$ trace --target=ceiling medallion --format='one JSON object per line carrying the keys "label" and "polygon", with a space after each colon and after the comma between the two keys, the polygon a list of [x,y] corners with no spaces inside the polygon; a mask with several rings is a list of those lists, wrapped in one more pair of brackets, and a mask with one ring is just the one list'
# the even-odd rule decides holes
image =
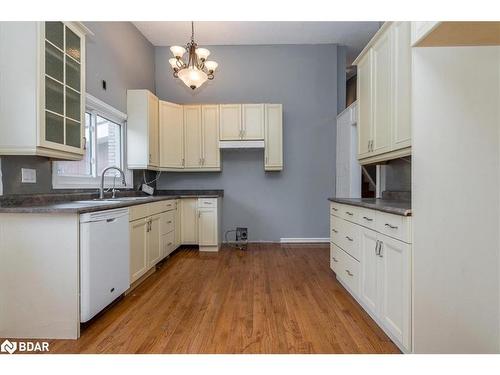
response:
{"label": "ceiling medallion", "polygon": [[[171,46],[170,49],[175,58],[170,58],[169,62],[174,71],[173,75],[175,78],[179,78],[189,87],[193,90],[200,87],[207,80],[214,80],[214,73],[218,66],[218,64],[214,61],[207,61],[210,51],[204,48],[199,48],[194,40],[194,22],[191,22],[192,30],[191,41],[187,43],[186,48],[179,46]],[[182,58],[187,51],[188,53],[188,59],[187,64]]]}

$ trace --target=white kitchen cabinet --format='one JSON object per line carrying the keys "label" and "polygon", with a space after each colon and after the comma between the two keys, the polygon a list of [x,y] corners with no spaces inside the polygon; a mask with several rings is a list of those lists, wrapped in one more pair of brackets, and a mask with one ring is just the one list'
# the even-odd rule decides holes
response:
{"label": "white kitchen cabinet", "polygon": [[282,104],[265,104],[265,171],[281,171],[283,168],[283,123]]}
{"label": "white kitchen cabinet", "polygon": [[184,106],[164,101],[159,101],[159,114],[160,160],[160,169],[180,169],[184,167],[184,128],[183,107]]}
{"label": "white kitchen cabinet", "polygon": [[127,161],[129,169],[142,169],[159,170],[159,160],[159,102],[157,97],[148,90],[127,90]]}
{"label": "white kitchen cabinet", "polygon": [[359,298],[363,303],[372,313],[377,314],[379,309],[379,288],[377,284],[377,268],[378,260],[376,252],[378,251],[377,247],[378,245],[377,232],[369,229],[363,229],[361,232],[361,254],[360,258],[361,270],[360,293]]}
{"label": "white kitchen cabinet", "polygon": [[147,261],[148,269],[153,267],[162,259],[163,255],[163,250],[161,242],[161,238],[160,225],[161,214],[157,214],[150,217],[148,221],[148,229],[147,252]]}
{"label": "white kitchen cabinet", "polygon": [[131,284],[137,280],[148,271],[148,260],[147,258],[148,244],[147,239],[148,235],[149,221],[145,218],[144,218],[130,222],[129,226],[130,236],[130,282]]}
{"label": "white kitchen cabinet", "polygon": [[391,122],[392,100],[391,91],[392,93],[391,83],[392,61],[392,34],[390,29],[388,32],[383,34],[377,42],[372,46],[372,117],[372,132],[371,156],[376,155],[390,151],[391,145]]}
{"label": "white kitchen cabinet", "polygon": [[372,65],[372,51],[367,51],[367,53],[360,59],[357,67],[357,71],[358,115],[358,159],[362,159],[371,154],[372,130]]}
{"label": "white kitchen cabinet", "polygon": [[379,310],[379,317],[384,327],[392,334],[390,335],[402,343],[405,348],[410,348],[411,328],[411,261],[410,257],[411,249],[411,245],[380,234],[378,238],[380,242],[379,249],[378,269],[377,270],[380,309]]}
{"label": "white kitchen cabinet", "polygon": [[213,169],[214,170],[220,170],[220,160],[219,137],[219,105],[202,105],[201,108],[202,115],[201,116],[201,128],[202,136],[201,140],[202,160],[202,168],[205,170]]}
{"label": "white kitchen cabinet", "polygon": [[0,138],[0,155],[37,155],[69,160],[80,160],[84,152],[85,141],[84,122],[85,98],[85,35],[91,32],[79,22],[2,22],[0,26],[0,71],[2,75],[0,82]]}
{"label": "white kitchen cabinet", "polygon": [[410,22],[402,22],[398,21],[393,23],[393,59],[392,64],[393,68],[392,81],[392,101],[393,105],[392,116],[392,139],[391,150],[403,149],[411,146],[411,57],[410,34]]}
{"label": "white kitchen cabinet", "polygon": [[182,200],[178,199],[175,202],[175,215],[174,236],[174,248],[178,248],[181,244],[181,233],[182,229],[181,210],[181,201]]}
{"label": "white kitchen cabinet", "polygon": [[411,154],[411,127],[410,122],[411,110],[410,106],[411,74],[410,22],[386,22],[368,44],[353,64],[358,66],[358,78],[357,82],[358,100],[358,158],[361,164],[369,164],[384,161]]}
{"label": "white kitchen cabinet", "polygon": [[[336,274],[339,280],[402,350],[408,352],[412,351],[411,340],[411,249],[410,238],[411,218],[333,202],[330,206],[330,227],[331,233],[330,266]],[[354,215],[347,215],[349,211]],[[353,241],[346,238],[350,237]]]}
{"label": "white kitchen cabinet", "polygon": [[185,168],[193,168],[197,169],[202,167],[202,138],[201,115],[201,105],[190,105],[188,106],[184,106],[184,127],[185,141],[184,146]]}
{"label": "white kitchen cabinet", "polygon": [[265,108],[264,104],[242,104],[242,129],[241,138],[244,140],[264,140],[264,128]]}
{"label": "white kitchen cabinet", "polygon": [[198,244],[198,219],[197,206],[198,198],[182,198],[181,201],[181,244]]}
{"label": "white kitchen cabinet", "polygon": [[241,104],[220,104],[220,140],[223,141],[241,140],[242,134]]}
{"label": "white kitchen cabinet", "polygon": [[200,251],[218,251],[220,239],[219,232],[220,225],[219,221],[220,217],[220,201],[216,198],[199,198],[197,203],[198,219],[198,242]]}

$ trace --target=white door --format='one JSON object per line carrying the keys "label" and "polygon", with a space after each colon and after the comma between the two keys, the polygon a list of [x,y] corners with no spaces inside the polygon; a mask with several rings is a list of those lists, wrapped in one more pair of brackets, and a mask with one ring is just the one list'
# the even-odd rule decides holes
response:
{"label": "white door", "polygon": [[241,104],[220,104],[220,140],[240,140],[242,135],[241,116]]}
{"label": "white door", "polygon": [[392,111],[391,77],[392,73],[392,43],[391,32],[389,29],[372,48],[373,64],[373,101],[372,99],[373,107],[372,154],[375,155],[390,151],[391,141]]}
{"label": "white door", "polygon": [[360,259],[361,273],[360,298],[367,308],[376,314],[378,310],[379,298],[377,280],[377,272],[378,258],[376,254],[377,238],[377,232],[367,229],[361,229],[361,252]]}
{"label": "white door", "polygon": [[148,222],[144,219],[140,219],[129,223],[130,233],[130,283],[132,283],[141,277],[147,270],[147,248]]}
{"label": "white door", "polygon": [[200,246],[216,246],[218,241],[217,230],[217,209],[213,208],[198,208],[198,242]]}
{"label": "white door", "polygon": [[343,114],[337,117],[337,126],[336,133],[337,137],[336,142],[336,197],[346,198],[350,198],[350,176],[349,172],[350,162],[350,147],[351,143],[350,134],[350,122],[349,124],[350,111],[348,110],[343,112]]}
{"label": "white door", "polygon": [[246,140],[264,140],[264,128],[265,108],[264,104],[242,104],[242,138]]}
{"label": "white door", "polygon": [[411,263],[410,259],[411,245],[391,238],[383,235],[378,235],[381,242],[380,250],[378,275],[379,283],[380,306],[379,317],[384,327],[407,348],[410,349],[411,335],[411,324],[410,320],[411,308]]}
{"label": "white door", "polygon": [[149,93],[148,98],[148,112],[149,134],[149,160],[148,165],[158,167],[159,165],[159,107],[158,98],[151,93]]}
{"label": "white door", "polygon": [[183,198],[181,201],[181,240],[182,244],[198,244],[198,225],[197,204],[198,198]]}
{"label": "white door", "polygon": [[148,238],[147,249],[147,259],[148,269],[154,266],[162,257],[161,235],[160,228],[160,219],[161,215],[157,214],[149,218]]}
{"label": "white door", "polygon": [[185,157],[185,168],[201,168],[202,149],[201,116],[201,106],[197,105],[189,106],[184,106],[184,127],[185,141],[184,145]]}
{"label": "white door", "polygon": [[159,101],[159,106],[160,150],[160,167],[165,168],[183,168],[184,152],[184,140],[183,109],[181,105],[176,104],[163,101]]}
{"label": "white door", "polygon": [[219,105],[202,105],[202,152],[202,168],[220,168],[219,130]]}
{"label": "white door", "polygon": [[265,109],[265,171],[279,171],[283,169],[283,146],[282,113],[282,104],[266,104]]}
{"label": "white door", "polygon": [[410,32],[411,22],[395,22],[393,25],[393,37],[394,41],[393,54],[393,101],[394,105],[393,112],[392,143],[392,151],[411,146],[411,84],[411,59]]}
{"label": "white door", "polygon": [[372,136],[372,121],[373,117],[372,108],[372,52],[370,49],[359,63],[357,67],[357,72],[358,114],[358,159],[369,156]]}

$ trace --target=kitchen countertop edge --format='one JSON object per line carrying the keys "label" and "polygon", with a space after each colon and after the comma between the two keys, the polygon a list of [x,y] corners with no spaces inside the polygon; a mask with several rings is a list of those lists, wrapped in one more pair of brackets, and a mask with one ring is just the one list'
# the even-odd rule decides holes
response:
{"label": "kitchen countertop edge", "polygon": [[363,198],[339,198],[331,197],[327,199],[332,202],[376,210],[379,211],[402,216],[412,216],[411,202],[409,201],[389,200],[385,199]]}

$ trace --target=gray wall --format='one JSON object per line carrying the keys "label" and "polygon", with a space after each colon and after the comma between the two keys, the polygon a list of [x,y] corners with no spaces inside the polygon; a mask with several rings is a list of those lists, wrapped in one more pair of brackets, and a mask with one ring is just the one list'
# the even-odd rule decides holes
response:
{"label": "gray wall", "polygon": [[178,80],[172,78],[168,62],[170,55],[168,48],[156,48],[156,90],[160,99],[181,103],[246,103],[257,102],[282,103],[284,112],[284,170],[280,172],[264,172],[263,150],[222,151],[222,173],[165,173],[157,186],[164,189],[201,188],[221,188],[225,190],[223,202],[223,230],[233,229],[237,226],[248,226],[250,240],[278,240],[283,237],[329,237],[328,203],[326,199],[334,194],[335,138],[335,125],[337,110],[337,45],[283,45],[278,46],[211,46],[212,57],[221,64],[215,79],[194,93]]}
{"label": "gray wall", "polygon": [[[95,36],[88,39],[86,45],[86,76],[87,92],[120,110],[126,113],[126,90],[136,88],[147,88],[154,91],[154,48],[130,22],[86,22],[85,25],[94,32]],[[2,166],[3,194],[36,193],[46,193],[52,191],[51,163],[47,158],[23,156],[2,156]],[[37,170],[37,184],[21,184],[21,168],[32,168]],[[107,91],[102,90],[101,83],[103,79],[107,81]]]}
{"label": "gray wall", "polygon": [[386,191],[411,191],[411,157],[406,157],[406,158],[391,160],[386,165]]}

